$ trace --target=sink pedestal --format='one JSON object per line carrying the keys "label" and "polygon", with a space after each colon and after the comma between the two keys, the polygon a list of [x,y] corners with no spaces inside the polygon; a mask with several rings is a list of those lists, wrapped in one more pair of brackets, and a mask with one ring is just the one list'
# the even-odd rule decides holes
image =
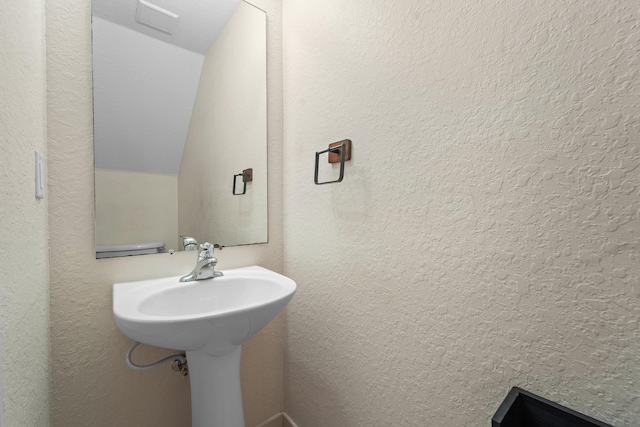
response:
{"label": "sink pedestal", "polygon": [[240,366],[241,346],[237,346],[231,352],[218,356],[212,356],[203,351],[187,351],[186,354],[188,363],[191,392],[192,420],[192,427],[245,427],[242,400],[240,378]]}

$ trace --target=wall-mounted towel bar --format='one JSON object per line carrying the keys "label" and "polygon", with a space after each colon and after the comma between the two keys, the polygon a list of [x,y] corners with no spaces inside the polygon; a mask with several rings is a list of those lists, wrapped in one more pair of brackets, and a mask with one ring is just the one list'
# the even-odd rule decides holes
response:
{"label": "wall-mounted towel bar", "polygon": [[[248,168],[250,169],[245,169],[242,173],[234,175],[233,180],[233,185],[232,194],[235,195],[243,195],[246,193],[247,183],[252,181],[252,168]],[[237,177],[242,177],[243,186],[243,190],[240,194],[236,192],[236,187]]]}
{"label": "wall-mounted towel bar", "polygon": [[[322,151],[316,152],[315,159],[315,163],[314,184],[319,185],[341,182],[344,176],[344,167],[345,161],[351,160],[351,140],[347,139],[329,144],[329,148]],[[332,181],[318,182],[319,162],[320,155],[328,152],[328,163],[340,163],[340,170],[338,179]]]}

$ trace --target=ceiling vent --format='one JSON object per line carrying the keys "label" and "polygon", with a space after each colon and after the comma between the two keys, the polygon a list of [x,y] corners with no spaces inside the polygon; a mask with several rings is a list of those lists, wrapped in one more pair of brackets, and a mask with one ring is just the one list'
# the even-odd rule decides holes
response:
{"label": "ceiling vent", "polygon": [[178,19],[178,15],[152,4],[144,0],[138,0],[138,4],[136,14],[136,21],[140,23],[164,32],[170,34],[172,34],[175,29]]}

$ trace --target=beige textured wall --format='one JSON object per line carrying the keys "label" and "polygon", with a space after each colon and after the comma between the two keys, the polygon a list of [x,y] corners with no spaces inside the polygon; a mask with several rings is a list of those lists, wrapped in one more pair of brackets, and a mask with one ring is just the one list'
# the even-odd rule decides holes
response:
{"label": "beige textured wall", "polygon": [[[180,274],[190,271],[195,261],[193,253],[162,254],[118,259],[94,260],[94,210],[91,87],[90,0],[51,0],[46,3],[47,28],[47,93],[49,156],[51,275],[51,425],[56,426],[143,426],[173,427],[190,425],[190,407],[188,382],[165,367],[143,372],[132,371],[124,364],[124,356],[131,342],[118,332],[112,318],[111,283]],[[227,249],[217,254],[221,269],[257,264],[282,272],[282,194],[281,156],[282,126],[281,31],[279,2],[268,2],[270,63],[269,68],[269,177],[270,243],[263,245]],[[247,426],[255,425],[280,411],[283,405],[283,315],[245,345],[241,367]],[[150,348],[139,354],[140,361],[151,361],[168,353],[163,350]]]}
{"label": "beige textured wall", "polygon": [[0,332],[2,371],[0,377],[4,414],[0,414],[6,427],[47,426],[49,415],[48,382],[49,372],[48,366],[49,274],[47,220],[48,187],[45,200],[36,200],[34,192],[34,150],[38,151],[47,159],[46,133],[45,84],[44,1],[3,0],[0,16]]}
{"label": "beige textured wall", "polygon": [[[640,415],[640,282],[640,56],[640,12],[637,0],[564,2],[544,0],[526,2],[389,0],[316,2],[284,0],[285,80],[285,273],[299,283],[298,293],[289,307],[285,389],[286,410],[300,426],[485,426],[512,385],[518,385],[618,426],[636,426]],[[354,154],[341,184],[313,186],[313,153],[342,138],[352,138]]]}
{"label": "beige textured wall", "polygon": [[[241,1],[237,9],[205,56],[179,173],[179,232],[195,237],[199,241],[208,240],[225,246],[267,241],[267,159],[266,50],[266,17],[263,11]],[[247,168],[253,168],[253,181],[247,184],[246,195],[233,196],[232,178]],[[236,192],[243,192],[242,180],[237,177]]]}
{"label": "beige textured wall", "polygon": [[178,231],[178,175],[106,169],[96,168],[95,174],[96,224],[96,246],[163,241],[167,250],[173,248],[177,250],[182,247]]}

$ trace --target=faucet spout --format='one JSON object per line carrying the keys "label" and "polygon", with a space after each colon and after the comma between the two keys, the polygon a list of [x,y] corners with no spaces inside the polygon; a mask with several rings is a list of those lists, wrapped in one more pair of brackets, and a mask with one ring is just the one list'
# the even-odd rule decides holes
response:
{"label": "faucet spout", "polygon": [[205,242],[199,246],[204,250],[199,253],[198,261],[192,272],[184,276],[179,279],[180,282],[186,282],[209,279],[217,277],[223,276],[223,273],[219,271],[214,271],[218,261],[213,255],[214,248],[222,249],[222,246],[217,244],[213,245],[211,243]]}

